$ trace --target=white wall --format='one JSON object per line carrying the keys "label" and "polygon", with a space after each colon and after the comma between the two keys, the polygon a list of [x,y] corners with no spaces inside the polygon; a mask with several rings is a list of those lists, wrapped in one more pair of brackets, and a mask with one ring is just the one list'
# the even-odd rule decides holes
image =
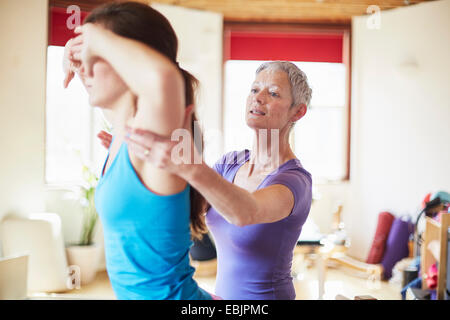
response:
{"label": "white wall", "polygon": [[197,93],[196,113],[203,128],[205,147],[205,161],[211,165],[223,154],[222,123],[222,69],[223,61],[222,57],[223,29],[223,16],[218,13],[201,10],[192,9],[152,2],[152,7],[162,13],[171,23],[178,37],[179,43],[178,59],[180,66],[190,72],[199,80],[200,84]]}
{"label": "white wall", "polygon": [[45,209],[44,194],[45,106],[46,58],[48,10],[48,0],[1,0],[0,5],[0,147],[1,152],[0,165],[0,220],[6,215],[12,213],[24,215],[34,211],[41,211]]}
{"label": "white wall", "polygon": [[352,22],[352,132],[351,185],[348,197],[350,206],[345,212],[344,217],[352,239],[350,254],[365,259],[369,251],[379,212],[389,210],[397,215],[409,213],[415,215],[422,200],[427,193],[442,190],[450,191],[450,61],[448,55],[450,51],[450,0],[430,2],[382,12],[380,29],[368,29],[367,24],[368,17],[355,17]]}
{"label": "white wall", "polygon": [[[345,214],[349,208],[350,182],[344,182],[325,184],[314,184],[313,189],[313,201],[308,218],[312,220],[319,229],[321,233],[326,234],[332,232],[333,215],[336,211],[339,205],[343,206],[341,217],[341,219],[345,219]],[[313,184],[314,182],[314,176],[313,178]]]}

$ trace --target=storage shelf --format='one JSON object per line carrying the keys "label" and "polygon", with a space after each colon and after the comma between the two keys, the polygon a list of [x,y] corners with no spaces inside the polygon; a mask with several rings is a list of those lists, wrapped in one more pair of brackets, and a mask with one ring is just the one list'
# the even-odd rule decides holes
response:
{"label": "storage shelf", "polygon": [[[426,224],[421,251],[421,263],[422,285],[422,289],[428,289],[426,281],[426,274],[430,266],[439,261],[438,268],[438,275],[437,298],[439,300],[444,299],[444,292],[446,283],[447,257],[447,231],[450,226],[450,213],[443,213],[441,216],[441,221],[439,222],[426,216]],[[439,257],[437,260],[428,248],[429,243],[436,240],[439,241],[440,247]]]}

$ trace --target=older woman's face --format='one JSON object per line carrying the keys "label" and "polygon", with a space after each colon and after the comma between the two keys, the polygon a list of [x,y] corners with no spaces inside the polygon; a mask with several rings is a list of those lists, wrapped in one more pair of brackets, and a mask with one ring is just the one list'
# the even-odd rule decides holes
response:
{"label": "older woman's face", "polygon": [[290,120],[295,113],[294,108],[290,108],[293,103],[290,83],[286,72],[269,70],[266,69],[257,74],[247,99],[246,112],[246,122],[249,127],[255,129],[279,129],[281,130],[290,124]]}

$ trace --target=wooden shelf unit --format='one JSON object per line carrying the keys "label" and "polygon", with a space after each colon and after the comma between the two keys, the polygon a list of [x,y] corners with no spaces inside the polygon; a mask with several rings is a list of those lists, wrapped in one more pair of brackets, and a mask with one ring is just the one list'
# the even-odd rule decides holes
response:
{"label": "wooden shelf unit", "polygon": [[[430,266],[437,262],[438,262],[438,276],[437,297],[438,301],[444,299],[444,295],[446,283],[447,257],[448,228],[450,227],[450,213],[443,213],[441,216],[441,221],[439,222],[426,216],[426,225],[423,238],[424,240],[421,247],[421,263],[422,285],[422,289],[428,289],[426,281],[426,274]],[[439,241],[440,247],[439,256],[437,259],[428,248],[428,245],[434,240]]]}

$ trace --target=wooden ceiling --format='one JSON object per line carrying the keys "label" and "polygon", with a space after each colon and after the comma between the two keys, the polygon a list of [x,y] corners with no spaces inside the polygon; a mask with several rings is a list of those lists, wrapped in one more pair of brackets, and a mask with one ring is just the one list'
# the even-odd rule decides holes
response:
{"label": "wooden ceiling", "polygon": [[[367,15],[369,6],[376,5],[382,10],[387,10],[399,7],[403,7],[419,3],[434,0],[159,0],[155,1],[143,0],[136,0],[144,3],[155,2],[180,6],[188,8],[212,11],[223,14],[225,22],[255,22],[300,23],[339,24],[349,24],[352,16]],[[77,4],[84,10],[90,10],[96,6],[111,1],[105,0],[50,0],[51,5],[66,7],[70,5]]]}

